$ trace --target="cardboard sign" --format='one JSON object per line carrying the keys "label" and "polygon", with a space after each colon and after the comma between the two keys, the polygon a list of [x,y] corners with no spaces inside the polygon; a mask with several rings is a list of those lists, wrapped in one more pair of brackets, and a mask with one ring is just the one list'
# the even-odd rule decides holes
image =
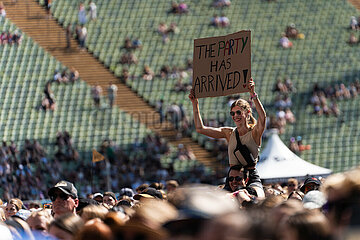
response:
{"label": "cardboard sign", "polygon": [[246,30],[224,36],[196,39],[194,41],[193,70],[193,81],[192,86],[195,92],[195,96],[199,98],[220,96],[224,96],[237,93],[248,92],[247,85],[251,76],[251,30]]}

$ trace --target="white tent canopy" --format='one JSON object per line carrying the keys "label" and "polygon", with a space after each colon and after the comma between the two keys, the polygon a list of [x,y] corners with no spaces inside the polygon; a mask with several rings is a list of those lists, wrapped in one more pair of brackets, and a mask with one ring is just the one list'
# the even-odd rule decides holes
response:
{"label": "white tent canopy", "polygon": [[316,165],[310,163],[302,159],[290,150],[281,140],[279,136],[274,132],[269,138],[266,146],[263,150],[260,155],[260,160],[257,165],[257,168],[259,172],[260,178],[265,180],[278,180],[290,178],[292,177],[302,179],[307,175],[314,176],[325,176],[331,174],[331,170],[326,168],[320,167]]}

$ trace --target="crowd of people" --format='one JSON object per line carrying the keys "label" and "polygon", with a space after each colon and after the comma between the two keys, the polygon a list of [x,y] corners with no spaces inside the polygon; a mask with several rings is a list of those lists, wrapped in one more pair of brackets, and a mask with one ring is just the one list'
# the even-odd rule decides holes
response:
{"label": "crowd of people", "polygon": [[284,79],[278,78],[278,79],[274,86],[273,91],[277,94],[274,101],[273,105],[275,108],[275,115],[270,115],[270,119],[267,125],[267,129],[277,129],[279,134],[284,134],[287,124],[292,124],[296,122],[296,118],[294,114],[291,109],[292,105],[291,94],[297,91],[289,77],[285,77]]}
{"label": "crowd of people", "polygon": [[90,1],[87,10],[86,8],[84,4],[84,3],[81,2],[79,5],[78,16],[78,23],[81,25],[85,25],[88,21],[90,18],[90,21],[95,21],[97,17],[97,7],[94,1]]}
{"label": "crowd of people", "polygon": [[[116,100],[118,88],[117,85],[112,82],[109,82],[109,84],[107,88],[107,93],[108,103],[111,109],[114,105]],[[99,108],[102,106],[101,101],[102,97],[103,89],[100,85],[96,85],[92,87],[91,92],[92,97],[94,102],[94,106],[97,108]]]}
{"label": "crowd of people", "polygon": [[343,83],[328,86],[323,88],[316,84],[313,86],[312,95],[309,102],[313,107],[313,114],[320,116],[324,115],[327,116],[333,115],[337,118],[340,114],[340,110],[336,101],[355,99],[360,92],[360,85],[357,80],[352,82],[347,86]]}
{"label": "crowd of people", "polygon": [[126,65],[137,64],[138,62],[138,60],[134,53],[135,50],[143,48],[142,47],[142,41],[141,43],[140,39],[136,38],[133,40],[132,40],[128,37],[126,37],[124,41],[124,43],[121,49],[125,49],[125,52],[121,55],[120,60],[120,64],[128,64]]}
{"label": "crowd of people", "polygon": [[[24,200],[33,199],[46,199],[46,187],[54,183],[57,179],[64,178],[77,183],[84,194],[91,193],[92,189],[97,190],[108,188],[115,189],[126,186],[134,189],[141,184],[155,181],[164,183],[171,178],[175,178],[181,183],[207,182],[214,173],[207,171],[205,167],[199,163],[187,166],[185,172],[181,172],[176,169],[176,162],[183,162],[185,167],[190,161],[194,161],[194,154],[189,146],[180,146],[176,149],[170,151],[170,145],[157,135],[149,135],[142,139],[135,139],[133,144],[122,146],[117,146],[110,140],[104,140],[98,151],[105,157],[106,161],[91,163],[87,153],[77,151],[69,132],[58,132],[52,148],[47,150],[37,141],[26,140],[19,150],[14,142],[3,142],[0,152],[1,156],[0,169],[0,179],[2,183],[0,190],[3,199],[9,199],[16,196]],[[161,161],[165,157],[171,161],[165,164]],[[109,168],[108,172],[103,169]]]}
{"label": "crowd of people", "polygon": [[351,16],[350,20],[349,29],[354,30],[359,30],[360,28],[359,19],[360,21],[360,15],[357,19],[355,16]]}
{"label": "crowd of people", "polygon": [[22,36],[19,30],[15,30],[12,34],[10,31],[3,31],[0,35],[0,44],[3,45],[9,44],[10,45],[20,45],[22,40]]}
{"label": "crowd of people", "polygon": [[266,184],[262,186],[255,172],[236,164],[230,168],[224,184],[216,186],[203,184],[197,185],[183,185],[172,179],[163,184],[158,182],[142,184],[135,188],[123,187],[116,192],[108,191],[96,191],[86,195],[70,181],[62,180],[47,188],[45,192],[48,201],[44,204],[34,201],[24,201],[19,197],[3,198],[5,202],[1,201],[0,215],[1,219],[0,228],[2,239],[97,239],[111,240],[118,239],[125,240],[146,239],[150,240],[199,239],[221,240],[226,239],[257,239],[292,240],[312,239],[323,240],[346,239],[357,239],[359,224],[357,213],[359,210],[360,168],[356,168],[343,173],[334,174],[325,178],[307,177],[302,184],[295,177],[281,183]]}
{"label": "crowd of people", "polygon": [[360,17],[356,18],[355,16],[351,16],[349,29],[352,30],[352,31],[349,38],[348,43],[353,46],[358,44],[359,43],[359,39],[360,38],[356,37],[355,32],[359,30],[360,29],[360,25],[359,23]]}
{"label": "crowd of people", "polygon": [[293,42],[289,39],[304,39],[305,37],[305,35],[304,34],[299,32],[294,23],[291,23],[291,24],[287,26],[285,30],[281,35],[281,37],[279,43],[282,48],[289,48],[293,47]]}
{"label": "crowd of people", "polygon": [[170,35],[175,35],[179,33],[181,31],[175,22],[173,22],[168,26],[166,23],[162,22],[158,25],[157,31],[162,37],[163,44],[164,43],[168,43],[170,40]]}

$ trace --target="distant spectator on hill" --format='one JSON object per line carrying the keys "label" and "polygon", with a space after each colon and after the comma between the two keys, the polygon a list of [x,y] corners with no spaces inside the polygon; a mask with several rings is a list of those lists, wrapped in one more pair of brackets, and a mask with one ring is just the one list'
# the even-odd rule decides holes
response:
{"label": "distant spectator on hill", "polygon": [[131,50],[132,48],[131,39],[128,37],[126,37],[124,41],[124,43],[123,48],[127,50]]}
{"label": "distant spectator on hill", "polygon": [[3,31],[0,36],[0,43],[3,45],[8,43],[7,38],[7,33]]}
{"label": "distant spectator on hill", "polygon": [[169,27],[166,31],[167,34],[178,34],[180,31],[176,24],[177,23],[172,22]]}
{"label": "distant spectator on hill", "polygon": [[290,108],[286,108],[285,111],[285,118],[287,122],[288,123],[292,123],[296,122],[296,119],[293,113]]}
{"label": "distant spectator on hill", "polygon": [[78,23],[81,25],[85,25],[87,23],[87,19],[85,7],[83,3],[80,3],[79,7],[78,16]]}
{"label": "distant spectator on hill", "polygon": [[188,5],[184,2],[182,0],[178,6],[178,12],[181,14],[187,13],[188,11]]}
{"label": "distant spectator on hill", "polygon": [[220,25],[220,18],[217,14],[213,14],[215,15],[211,18],[210,25],[215,27],[219,27]]}
{"label": "distant spectator on hill", "polygon": [[142,42],[137,38],[133,40],[132,43],[132,48],[135,49],[141,49],[142,47]]}
{"label": "distant spectator on hill", "polygon": [[118,89],[118,88],[115,84],[114,85],[111,81],[110,84],[108,88],[108,95],[109,103],[110,107],[113,107],[114,101],[115,101]]}
{"label": "distant spectator on hill", "polygon": [[167,78],[170,72],[171,71],[169,66],[167,65],[163,65],[160,70],[160,74],[161,78]]}
{"label": "distant spectator on hill", "polygon": [[311,149],[311,145],[304,145],[302,142],[302,138],[301,136],[297,136],[296,140],[299,147],[299,151],[301,152],[306,150],[310,150]]}
{"label": "distant spectator on hill", "polygon": [[297,38],[299,33],[294,23],[291,23],[290,25],[286,27],[285,32],[286,37],[290,39],[295,39]]}
{"label": "distant spectator on hill", "polygon": [[119,78],[121,83],[126,83],[129,78],[129,72],[127,68],[123,68],[122,71],[122,72]]}
{"label": "distant spectator on hill", "polygon": [[299,153],[299,147],[294,137],[291,137],[290,139],[289,146],[288,146],[290,150],[294,153],[298,155]]}
{"label": "distant spectator on hill", "polygon": [[62,81],[61,78],[61,73],[57,70],[54,71],[53,80],[54,82],[58,82],[58,83]]}
{"label": "distant spectator on hill", "polygon": [[45,85],[44,92],[45,96],[42,101],[40,108],[43,110],[55,110],[56,106],[55,99],[54,100],[54,95],[51,89],[51,81],[48,81]]}
{"label": "distant spectator on hill", "polygon": [[289,77],[285,77],[284,81],[286,88],[287,86],[287,91],[290,92],[296,92],[296,90],[295,86],[294,86],[292,81]]}
{"label": "distant spectator on hill", "polygon": [[159,114],[159,119],[160,123],[162,123],[164,118],[164,103],[162,98],[161,100],[156,103],[156,110]]}
{"label": "distant spectator on hill", "polygon": [[163,34],[167,33],[167,30],[168,28],[166,24],[167,23],[161,22],[158,27],[157,31],[159,32],[157,33]]}
{"label": "distant spectator on hill", "polygon": [[191,145],[188,145],[184,146],[183,144],[179,144],[178,147],[177,158],[183,161],[186,160],[195,160],[196,158],[190,146]]}
{"label": "distant spectator on hill", "polygon": [[351,32],[348,42],[350,45],[354,45],[358,44],[359,40],[358,39],[353,32],[352,34]]}
{"label": "distant spectator on hill", "polygon": [[70,49],[71,45],[72,31],[71,23],[70,25],[69,23],[66,29],[66,40],[67,44],[66,48],[69,49]]}
{"label": "distant spectator on hill", "polygon": [[213,6],[216,7],[227,7],[231,5],[231,1],[229,0],[216,0],[213,2]]}
{"label": "distant spectator on hill", "polygon": [[166,117],[171,120],[171,121],[174,125],[177,130],[179,129],[179,124],[182,118],[182,114],[179,105],[172,103],[167,109],[166,113]]}
{"label": "distant spectator on hill", "polygon": [[161,22],[159,25],[157,30],[158,32],[162,37],[163,44],[164,43],[170,42],[169,41],[170,39],[169,38],[167,32],[168,34],[168,28],[166,24],[167,23]]}
{"label": "distant spectator on hill", "polygon": [[15,30],[13,34],[9,31],[7,32],[2,32],[0,35],[0,44],[4,45],[7,44],[11,45],[15,44],[20,45],[22,40],[22,36],[19,31],[20,30]]}
{"label": "distant spectator on hill", "polygon": [[64,83],[67,83],[69,80],[69,76],[66,69],[64,69],[61,74],[61,77],[62,81],[60,82]]}
{"label": "distant spectator on hill", "polygon": [[96,4],[92,1],[89,3],[90,15],[90,19],[92,20],[96,20],[97,16],[97,8]]}
{"label": "distant spectator on hill", "polygon": [[287,88],[285,84],[282,82],[281,78],[278,78],[276,84],[274,86],[273,91],[279,92],[281,93],[285,93],[287,92]]}
{"label": "distant spectator on hill", "polygon": [[354,30],[358,30],[359,29],[359,25],[357,20],[355,16],[351,16],[350,25],[350,29]]}
{"label": "distant spectator on hill", "polygon": [[5,18],[6,17],[6,13],[5,8],[3,2],[0,2],[0,17]]}
{"label": "distant spectator on hill", "polygon": [[334,101],[332,101],[330,105],[330,109],[333,114],[337,117],[340,115],[340,111],[338,106],[336,102]]}
{"label": "distant spectator on hill", "polygon": [[174,14],[178,13],[178,3],[174,2],[172,2],[170,11],[168,12],[170,13],[174,13]]}
{"label": "distant spectator on hill", "polygon": [[87,36],[87,30],[85,26],[83,24],[81,27],[81,32],[80,30],[79,35],[78,37],[81,50],[85,50],[85,44]]}
{"label": "distant spectator on hill", "polygon": [[144,80],[148,80],[149,81],[153,79],[154,75],[154,73],[151,68],[147,65],[144,66],[143,74],[143,78]]}
{"label": "distant spectator on hill", "polygon": [[102,87],[99,85],[97,85],[93,87],[91,91],[95,106],[98,108],[100,107],[100,99],[102,91]]}
{"label": "distant spectator on hill", "polygon": [[170,11],[169,12],[169,13],[178,14],[183,14],[188,12],[188,7],[186,3],[182,1],[178,4],[177,2],[172,2]]}
{"label": "distant spectator on hill", "polygon": [[222,15],[219,20],[220,22],[220,26],[223,27],[228,27],[230,25],[230,21],[229,18],[224,15]]}
{"label": "distant spectator on hill", "polygon": [[79,72],[73,67],[71,67],[70,72],[70,79],[69,77],[70,82],[74,83],[75,82],[79,80]]}
{"label": "distant spectator on hill", "polygon": [[138,63],[138,59],[137,58],[133,53],[129,52],[127,53],[125,53],[121,56],[120,61],[121,64],[126,64],[130,65],[132,64],[136,64]]}
{"label": "distant spectator on hill", "polygon": [[287,49],[285,48],[290,48],[294,45],[293,44],[288,38],[286,35],[286,34],[283,33],[281,38],[279,42],[281,47]]}

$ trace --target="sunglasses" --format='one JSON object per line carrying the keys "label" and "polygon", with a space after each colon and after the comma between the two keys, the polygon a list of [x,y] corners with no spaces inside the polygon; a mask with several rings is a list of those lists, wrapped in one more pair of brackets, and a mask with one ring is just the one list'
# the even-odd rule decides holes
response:
{"label": "sunglasses", "polygon": [[238,110],[235,112],[231,111],[230,114],[231,116],[235,116],[236,113],[236,115],[240,115],[243,113],[239,110]]}
{"label": "sunglasses", "polygon": [[305,192],[313,190],[318,190],[319,188],[319,186],[315,185],[306,185],[305,188]]}
{"label": "sunglasses", "polygon": [[60,199],[65,200],[67,200],[70,195],[64,194],[66,193],[61,192],[60,194],[56,194],[56,193],[50,196],[51,201],[55,202],[54,201],[58,198],[56,197],[60,197]]}
{"label": "sunglasses", "polygon": [[289,187],[295,187],[295,185],[293,184],[288,184]]}
{"label": "sunglasses", "polygon": [[237,177],[229,176],[231,177],[228,177],[229,182],[232,182],[233,180],[237,181],[241,181],[244,179],[239,176],[235,176]]}

